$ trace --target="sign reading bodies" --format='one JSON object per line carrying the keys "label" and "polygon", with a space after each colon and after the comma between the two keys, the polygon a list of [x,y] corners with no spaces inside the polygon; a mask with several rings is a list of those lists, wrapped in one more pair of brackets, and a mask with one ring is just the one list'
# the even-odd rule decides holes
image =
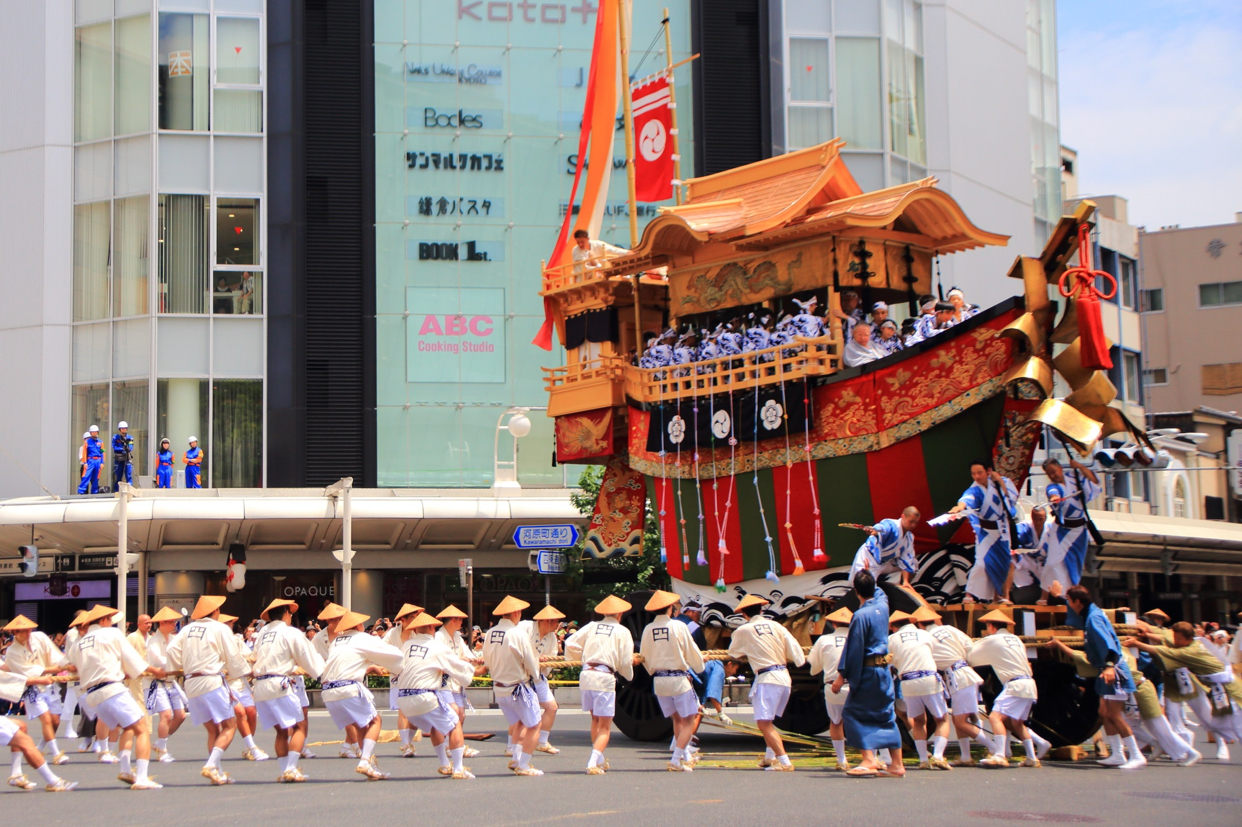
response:
{"label": "sign reading bodies", "polygon": [[498,288],[406,288],[407,381],[413,383],[502,383],[506,381],[505,290]]}

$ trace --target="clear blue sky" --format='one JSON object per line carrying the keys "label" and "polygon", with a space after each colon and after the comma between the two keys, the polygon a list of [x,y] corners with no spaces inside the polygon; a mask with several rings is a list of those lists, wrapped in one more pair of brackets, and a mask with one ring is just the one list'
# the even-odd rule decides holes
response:
{"label": "clear blue sky", "polygon": [[1229,223],[1242,208],[1242,0],[1061,0],[1057,3],[1061,142],[1079,151],[1079,192],[1087,194],[1117,194],[1130,199],[1130,222],[1153,229],[1170,224],[1189,226]]}

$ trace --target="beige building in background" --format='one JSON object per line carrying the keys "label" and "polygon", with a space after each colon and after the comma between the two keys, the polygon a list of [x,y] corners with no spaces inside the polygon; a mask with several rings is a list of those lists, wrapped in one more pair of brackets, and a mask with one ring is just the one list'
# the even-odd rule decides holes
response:
{"label": "beige building in background", "polygon": [[1242,409],[1242,222],[1231,224],[1182,229],[1175,227],[1141,234],[1143,320],[1146,334],[1146,405],[1151,412],[1188,411],[1203,406],[1234,413]]}

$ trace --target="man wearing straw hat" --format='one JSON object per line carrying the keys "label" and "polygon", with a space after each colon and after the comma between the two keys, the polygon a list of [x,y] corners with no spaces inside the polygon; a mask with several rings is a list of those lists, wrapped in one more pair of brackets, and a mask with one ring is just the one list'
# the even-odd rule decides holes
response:
{"label": "man wearing straw hat", "polygon": [[530,605],[524,601],[507,595],[492,612],[499,620],[485,633],[482,657],[492,679],[497,704],[504,714],[513,736],[513,759],[508,765],[517,775],[538,777],[543,772],[529,765],[537,741],[541,716],[533,681],[539,670],[539,661],[529,634],[518,628],[523,610]]}
{"label": "man wearing straw hat", "polygon": [[403,715],[420,729],[429,732],[441,763],[438,772],[459,780],[475,778],[463,765],[464,741],[459,719],[442,689],[448,679],[468,683],[473,678],[474,667],[457,656],[435,636],[436,627],[442,625],[439,620],[421,611],[407,619],[407,635],[400,646],[403,658],[397,683],[398,705]]}
{"label": "man wearing straw hat", "polygon": [[[398,712],[398,730],[401,743],[402,758],[411,758],[416,756],[416,748],[414,744],[415,729],[411,725],[407,717],[399,708],[397,688],[399,675],[393,672],[389,677],[389,710]],[[404,603],[394,618],[394,625],[385,634],[383,638],[385,642],[399,649],[403,649],[402,644],[409,630],[408,622],[423,611],[423,607],[408,603]]]}
{"label": "man wearing straw hat", "polygon": [[316,679],[324,670],[324,661],[304,635],[288,624],[299,607],[293,600],[277,599],[272,601],[260,616],[266,623],[255,641],[254,680],[253,690],[259,728],[275,730],[274,750],[281,770],[278,781],[282,783],[300,783],[308,779],[297,767],[306,734],[297,727],[305,715],[294,687],[293,676],[298,669]]}
{"label": "man wearing straw hat", "polygon": [[979,690],[982,680],[969,664],[968,659],[973,640],[964,632],[956,627],[942,624],[940,616],[927,606],[920,606],[913,614],[914,621],[932,636],[932,654],[943,683],[959,745],[960,758],[949,766],[971,767],[976,765],[971,755],[971,739],[984,746],[990,758],[994,753],[994,742],[975,723],[979,709]]}
{"label": "man wearing straw hat", "polygon": [[792,684],[788,671],[788,664],[800,667],[805,663],[805,657],[800,644],[784,626],[762,615],[762,608],[770,602],[752,593],[742,598],[736,609],[749,620],[733,632],[728,654],[734,658],[746,657],[755,675],[750,694],[756,725],[763,735],[767,746],[764,759],[759,763],[765,770],[791,772],[795,769],[784,749],[783,742],[773,720],[783,713],[790,695]]}
{"label": "man wearing straw hat", "polygon": [[566,660],[579,660],[583,663],[579,679],[582,709],[592,715],[591,734],[593,748],[587,767],[587,775],[602,775],[610,768],[603,754],[610,740],[612,720],[615,716],[617,673],[632,681],[635,662],[633,637],[629,629],[619,624],[622,614],[633,607],[628,602],[610,594],[595,606],[594,612],[602,616],[599,620],[588,623],[565,641]]}
{"label": "man wearing straw hat", "polygon": [[[565,615],[549,604],[533,616],[531,628],[532,638],[536,653],[540,660],[555,659],[560,655],[560,647],[556,632]],[[549,682],[550,667],[542,667],[535,677],[534,687],[539,704],[542,711],[539,738],[535,747],[536,751],[554,755],[561,751],[549,743],[550,733],[554,724],[558,707]]]}
{"label": "man wearing straw hat", "polygon": [[1009,763],[1005,756],[1005,745],[1010,733],[1022,742],[1027,755],[1021,767],[1040,768],[1041,764],[1032,736],[1025,723],[1038,696],[1024,642],[1008,630],[1013,620],[1001,610],[994,610],[979,618],[986,628],[986,636],[973,643],[968,659],[971,666],[990,666],[1004,688],[993,702],[991,716],[995,746],[992,755],[980,762],[980,766],[991,768],[1007,768]]}
{"label": "man wearing straw hat", "polygon": [[[148,713],[158,717],[157,735],[154,745],[155,759],[164,763],[170,763],[175,760],[167,751],[167,741],[179,728],[186,718],[187,701],[184,692],[174,679],[164,678],[153,678],[148,685],[145,700],[145,706]],[[149,666],[161,671],[171,671],[167,650],[176,633],[176,625],[183,617],[170,607],[164,606],[150,619],[154,629],[146,641],[146,659]]]}
{"label": "man wearing straw hat", "polygon": [[[897,612],[902,618],[896,630],[889,638],[889,651],[892,656],[894,669],[898,675],[912,736],[919,756],[919,770],[952,770],[944,756],[950,730],[947,704],[933,654],[934,640],[926,630],[918,626],[915,615]],[[934,721],[933,751],[929,753],[925,713]],[[929,609],[921,616],[930,622],[936,614]]]}
{"label": "man wearing straw hat", "polygon": [[231,784],[233,780],[221,767],[222,756],[232,742],[237,727],[234,707],[228,683],[248,673],[251,667],[237,651],[232,633],[220,620],[220,609],[226,600],[225,596],[204,595],[200,597],[191,615],[191,621],[174,638],[167,651],[170,666],[184,673],[184,683],[192,723],[206,728],[210,747],[209,756],[200,774],[216,786]]}
{"label": "man wearing straw hat", "polygon": [[[37,630],[37,624],[23,615],[19,615],[2,629],[13,634],[13,640],[5,654],[4,671],[28,677],[38,677],[59,672],[68,664],[68,660],[45,633]],[[42,689],[28,685],[21,698],[28,721],[40,721],[43,739],[39,743],[40,751],[47,749],[52,765],[60,765],[69,762],[69,757],[62,752],[56,741],[56,733],[63,709],[58,686],[50,686]]]}
{"label": "man wearing straw hat", "polygon": [[403,658],[401,650],[364,631],[362,626],[371,618],[367,615],[348,610],[339,620],[321,678],[324,703],[338,729],[343,730],[350,724],[357,726],[363,736],[362,751],[355,771],[370,780],[385,780],[390,775],[379,770],[373,755],[381,730],[381,718],[373,703],[373,695],[364,683],[366,676],[383,670],[394,674],[401,669]]}
{"label": "man wearing straw hat", "polygon": [[164,672],[149,667],[125,639],[121,630],[112,626],[112,618],[118,611],[98,604],[83,617],[81,626],[88,630],[71,649],[68,655],[72,668],[76,669],[82,686],[82,701],[104,725],[122,730],[124,734],[133,739],[136,761],[132,769],[128,750],[120,756],[121,774],[117,777],[131,784],[131,790],[159,789],[160,785],[148,779],[148,767],[151,747],[149,726],[143,709],[133,699],[125,687],[125,681],[147,673],[164,678]]}
{"label": "man wearing straw hat", "polygon": [[[116,763],[119,759],[107,751],[108,735],[108,727],[98,720],[92,707],[82,702],[80,679],[70,683],[68,692],[73,694],[74,698],[72,703],[78,707],[81,716],[80,723],[82,742],[79,746],[78,753],[93,752],[98,755],[101,763]],[[83,624],[89,614],[88,610],[79,610],[69,625],[69,632],[66,636],[65,654],[68,658],[82,635],[90,628]]]}
{"label": "man wearing straw hat", "polygon": [[[838,664],[838,675],[831,685],[831,691],[837,694],[847,682],[851,688],[842,711],[846,742],[861,750],[862,757],[859,765],[846,773],[852,777],[902,777],[905,773],[901,760],[901,737],[897,728],[894,706],[894,689],[889,668],[888,633],[889,609],[886,594],[877,590],[874,576],[868,570],[855,574],[853,586],[860,605],[851,620],[843,653]],[[880,750],[887,750],[890,759],[887,767],[875,755]]]}
{"label": "man wearing straw hat", "polygon": [[[472,678],[482,672],[483,668],[479,663],[476,655],[466,643],[460,631],[468,615],[453,605],[450,605],[435,616],[444,624],[435,633],[436,639],[442,643],[457,657],[473,665],[474,671]],[[463,729],[465,712],[471,708],[465,691],[470,682],[458,682],[450,676],[448,684],[444,688],[449,694],[451,703],[458,717],[458,730]],[[479,754],[478,750],[466,746],[464,754],[464,758],[472,758]]]}
{"label": "man wearing straw hat", "polygon": [[[326,624],[317,632],[312,641],[313,646],[322,659],[327,660],[331,641],[337,636],[339,621],[346,611],[344,607],[330,601],[321,611],[316,619]],[[337,757],[357,759],[361,758],[360,734],[357,727],[351,724],[344,729],[344,740]],[[304,719],[298,726],[304,737],[308,734],[309,718],[309,701],[305,689],[305,678],[299,675],[294,680],[294,689],[303,705]],[[315,758],[315,754],[308,747],[304,747],[300,756],[305,759]]]}
{"label": "man wearing straw hat", "polygon": [[[31,790],[39,786],[20,771],[23,757],[47,782],[46,790],[50,792],[62,792],[71,791],[77,786],[77,782],[67,782],[56,775],[49,762],[44,759],[27,732],[25,724],[13,720],[7,716],[0,716],[0,747],[8,746],[14,755],[8,785],[24,790]],[[51,687],[54,681],[50,676],[24,675],[0,670],[0,699],[16,704],[33,687]]]}
{"label": "man wearing straw hat", "polygon": [[652,675],[654,688],[662,713],[673,721],[675,744],[667,769],[672,772],[692,771],[697,759],[686,751],[699,722],[699,701],[692,682],[693,675],[703,672],[705,667],[701,650],[694,641],[689,625],[676,619],[680,609],[680,596],[672,592],[657,590],[645,606],[645,611],[657,613],[652,622],[646,626],[641,636],[639,649],[645,669]]}
{"label": "man wearing straw hat", "polygon": [[230,615],[221,614],[219,619],[231,633],[231,640],[235,653],[248,663],[245,675],[229,680],[229,690],[233,701],[237,729],[243,740],[244,747],[243,758],[250,761],[267,761],[270,757],[256,744],[255,737],[257,730],[257,712],[249,681],[252,672],[253,654],[247,647],[242,636],[234,631],[238,617]]}
{"label": "man wearing straw hat", "polygon": [[[66,721],[65,737],[71,740],[79,737],[74,724],[73,718],[78,708],[79,689],[80,685],[76,678],[68,683],[62,709],[62,719]],[[64,637],[63,651],[67,653],[69,649],[79,638],[81,633],[77,624],[80,618],[86,615],[86,610],[80,609],[74,612],[74,619],[70,623]],[[89,750],[89,741],[84,737],[84,745],[86,749],[78,748],[82,752]]]}
{"label": "man wearing straw hat", "polygon": [[826,624],[823,632],[812,647],[808,655],[811,676],[822,673],[825,686],[824,694],[826,707],[830,720],[830,734],[836,759],[836,771],[847,771],[850,767],[847,759],[843,721],[844,707],[850,687],[844,684],[835,692],[832,685],[838,676],[838,667],[848,634],[848,629],[853,613],[844,607],[824,617]]}

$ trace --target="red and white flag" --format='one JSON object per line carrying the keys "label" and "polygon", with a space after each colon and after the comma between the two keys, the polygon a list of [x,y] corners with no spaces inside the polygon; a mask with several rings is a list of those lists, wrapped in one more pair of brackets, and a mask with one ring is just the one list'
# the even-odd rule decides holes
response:
{"label": "red and white flag", "polygon": [[635,88],[632,93],[633,120],[637,151],[635,159],[636,197],[638,201],[647,202],[667,200],[673,198],[674,159],[671,126],[670,91],[668,79],[662,75]]}

